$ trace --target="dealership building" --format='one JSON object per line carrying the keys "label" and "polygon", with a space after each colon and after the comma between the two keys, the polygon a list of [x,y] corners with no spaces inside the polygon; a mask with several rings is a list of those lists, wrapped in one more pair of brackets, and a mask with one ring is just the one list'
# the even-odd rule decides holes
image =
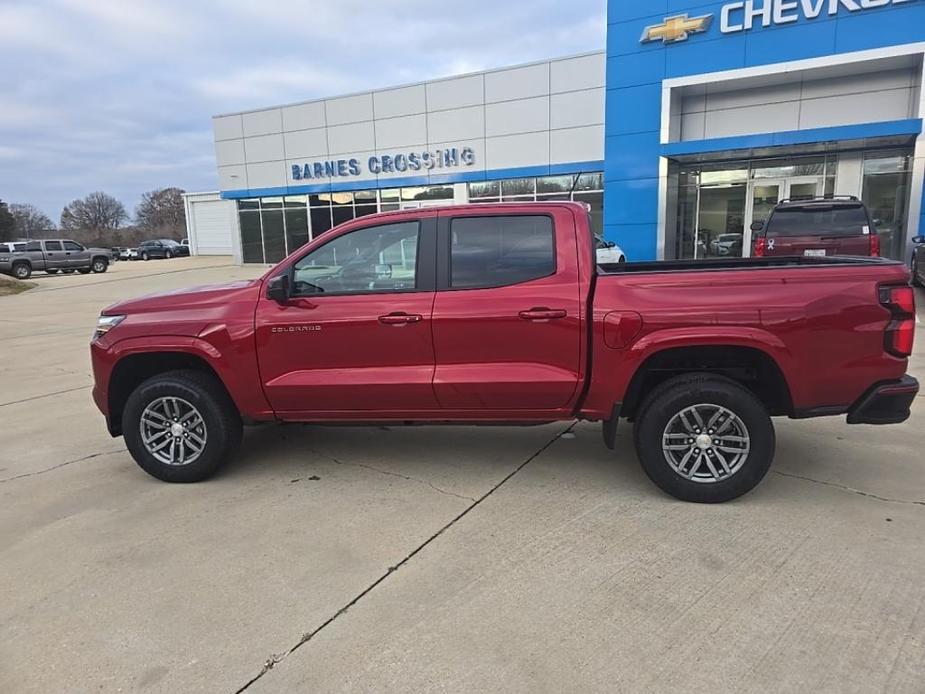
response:
{"label": "dealership building", "polygon": [[923,73],[925,50],[925,0],[745,0],[711,3],[700,0],[609,0],[606,50],[431,81],[217,116],[213,120],[219,191],[187,195],[188,230],[194,253],[230,253],[244,263],[272,263],[343,221],[375,212],[454,203],[570,199],[588,203],[596,231],[621,245],[630,260],[702,258],[722,253],[749,254],[751,222],[764,219],[779,200],[831,194],[858,196],[870,207],[885,255],[907,259],[912,236],[925,232],[925,157]]}

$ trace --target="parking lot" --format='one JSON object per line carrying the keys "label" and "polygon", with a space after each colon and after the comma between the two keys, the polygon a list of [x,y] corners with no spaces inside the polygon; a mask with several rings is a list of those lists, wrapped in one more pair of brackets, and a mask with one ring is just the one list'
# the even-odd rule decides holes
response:
{"label": "parking lot", "polygon": [[[560,424],[534,428],[265,426],[248,430],[240,454],[214,480],[196,485],[165,485],[143,473],[106,429],[90,398],[89,337],[100,309],[124,297],[258,275],[263,268],[233,266],[228,257],[115,264],[105,275],[35,275],[36,290],[0,298],[0,596],[0,692],[323,692],[327,691],[922,692],[925,671],[925,401],[919,396],[909,422],[893,427],[845,426],[843,418],[777,422],[778,453],[770,474],[754,492],[730,504],[707,506],[680,503],[664,495],[648,481],[634,458],[629,425],[620,430],[616,454],[602,447],[599,424]],[[925,332],[921,327],[910,373],[925,381]]]}

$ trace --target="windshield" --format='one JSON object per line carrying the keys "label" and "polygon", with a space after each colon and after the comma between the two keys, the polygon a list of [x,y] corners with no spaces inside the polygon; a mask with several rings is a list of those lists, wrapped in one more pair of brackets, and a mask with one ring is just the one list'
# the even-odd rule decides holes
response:
{"label": "windshield", "polygon": [[864,208],[860,205],[814,205],[810,207],[786,207],[775,210],[768,224],[766,235],[770,237],[805,236],[856,236],[869,233],[869,222]]}

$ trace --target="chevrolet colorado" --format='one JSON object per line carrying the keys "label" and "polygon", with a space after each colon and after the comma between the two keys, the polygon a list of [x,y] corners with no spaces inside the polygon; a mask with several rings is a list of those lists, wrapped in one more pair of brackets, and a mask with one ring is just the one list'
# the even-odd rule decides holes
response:
{"label": "chevrolet colorado", "polygon": [[748,492],[765,476],[776,448],[771,416],[807,417],[846,414],[848,423],[887,424],[906,420],[919,384],[905,372],[914,334],[914,298],[904,264],[873,258],[801,257],[597,264],[588,214],[579,203],[506,203],[400,211],[357,218],[312,241],[257,279],[156,295],[117,303],[102,312],[91,345],[95,400],[113,436],[122,435],[133,458],[151,475],[170,482],[199,481],[215,471],[240,441],[243,423],[288,422],[531,424],[578,419],[603,422],[604,444],[613,449],[618,419],[634,421],[633,440],[644,471],[660,488],[680,499],[719,503]]}

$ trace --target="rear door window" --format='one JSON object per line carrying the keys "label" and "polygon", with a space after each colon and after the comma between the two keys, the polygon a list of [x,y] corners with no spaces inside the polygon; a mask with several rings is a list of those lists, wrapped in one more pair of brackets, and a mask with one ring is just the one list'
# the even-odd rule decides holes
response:
{"label": "rear door window", "polygon": [[57,241],[47,241],[45,244],[46,251],[61,251],[62,247],[61,242]]}
{"label": "rear door window", "polygon": [[450,225],[450,288],[466,289],[500,287],[524,282],[552,275],[556,271],[555,248],[552,218],[546,216],[519,215],[453,218]]}
{"label": "rear door window", "polygon": [[767,237],[826,236],[856,236],[869,233],[869,222],[864,206],[832,205],[815,205],[804,207],[786,207],[775,210],[769,222],[767,232]]}

